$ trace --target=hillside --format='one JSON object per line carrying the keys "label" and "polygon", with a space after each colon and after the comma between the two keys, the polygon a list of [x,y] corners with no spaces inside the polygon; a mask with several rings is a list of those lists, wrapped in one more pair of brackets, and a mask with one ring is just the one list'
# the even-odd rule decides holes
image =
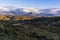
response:
{"label": "hillside", "polygon": [[[16,21],[12,20],[8,21],[2,20],[0,20],[0,40],[60,40],[60,17],[38,17],[40,18],[36,18],[29,20],[14,20]],[[19,16],[19,18],[20,18],[20,17]]]}
{"label": "hillside", "polygon": [[15,16],[14,19],[17,20],[28,20],[32,19],[32,17],[26,16]]}
{"label": "hillside", "polygon": [[4,15],[0,15],[0,20],[10,20],[10,18],[9,18]]}
{"label": "hillside", "polygon": [[26,16],[18,16],[14,15],[16,16],[8,15],[0,15],[0,20],[7,20],[5,21],[12,20],[28,20],[32,19],[32,17]]}

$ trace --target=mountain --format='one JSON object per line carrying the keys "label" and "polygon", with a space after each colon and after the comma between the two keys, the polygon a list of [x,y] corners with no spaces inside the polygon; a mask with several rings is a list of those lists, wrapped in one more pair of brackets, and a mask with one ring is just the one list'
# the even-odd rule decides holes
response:
{"label": "mountain", "polygon": [[0,14],[7,15],[14,15],[27,16],[60,16],[60,8],[56,8],[44,9],[32,8],[18,8],[10,6],[3,6],[1,7],[0,8]]}

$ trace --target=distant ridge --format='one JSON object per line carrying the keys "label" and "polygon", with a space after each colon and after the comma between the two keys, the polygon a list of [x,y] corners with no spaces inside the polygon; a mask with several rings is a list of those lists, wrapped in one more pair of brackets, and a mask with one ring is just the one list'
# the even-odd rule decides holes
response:
{"label": "distant ridge", "polygon": [[44,16],[60,16],[60,8],[56,8],[44,9],[32,8],[18,8],[10,6],[1,6],[0,9],[0,14],[7,15],[14,15],[27,16],[36,16],[38,17],[41,16],[39,17]]}

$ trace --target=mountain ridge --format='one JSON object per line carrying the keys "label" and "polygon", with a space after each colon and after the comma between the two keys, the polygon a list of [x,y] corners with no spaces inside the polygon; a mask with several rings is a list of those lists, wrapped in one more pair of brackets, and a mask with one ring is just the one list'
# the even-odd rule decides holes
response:
{"label": "mountain ridge", "polygon": [[2,6],[4,7],[0,7],[0,14],[9,15],[14,15],[27,16],[60,16],[60,8],[56,8],[44,9],[32,8],[19,8],[7,6]]}

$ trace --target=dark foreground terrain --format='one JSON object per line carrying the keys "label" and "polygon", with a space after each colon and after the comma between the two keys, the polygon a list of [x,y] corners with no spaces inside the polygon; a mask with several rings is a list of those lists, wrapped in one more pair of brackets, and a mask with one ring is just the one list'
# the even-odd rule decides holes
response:
{"label": "dark foreground terrain", "polygon": [[20,20],[16,20],[18,21],[14,20],[6,21],[0,20],[0,40],[60,40],[60,17],[41,17],[33,19],[29,20],[23,20],[25,21]]}

